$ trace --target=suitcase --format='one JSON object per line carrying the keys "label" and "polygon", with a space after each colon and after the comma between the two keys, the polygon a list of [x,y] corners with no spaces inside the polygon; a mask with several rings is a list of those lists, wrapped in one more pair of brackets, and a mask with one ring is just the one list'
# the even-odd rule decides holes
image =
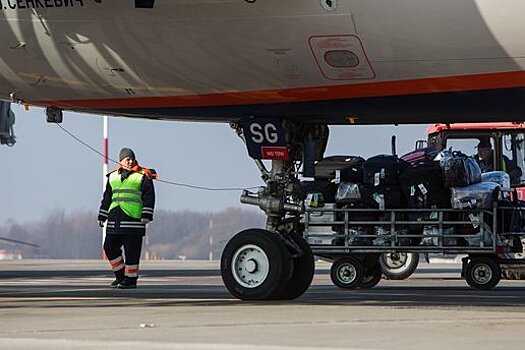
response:
{"label": "suitcase", "polygon": [[428,147],[412,151],[400,157],[402,159],[407,162],[411,164],[417,163],[423,161],[432,161],[436,157],[438,153],[435,147],[431,146],[429,147]]}
{"label": "suitcase", "polygon": [[494,201],[497,200],[500,186],[496,183],[490,182],[482,182],[463,187],[457,187],[451,188],[451,204],[453,209],[492,209]]}
{"label": "suitcase", "polygon": [[386,155],[380,155],[367,159],[363,165],[363,183],[368,185],[379,186],[399,185],[399,175],[408,167],[408,163],[396,156]]}
{"label": "suitcase", "polygon": [[346,169],[343,172],[347,179],[341,181],[356,181],[355,179],[360,182],[362,178],[362,165],[365,161],[364,158],[357,156],[346,156],[338,155],[325,158],[315,164],[315,172],[314,179],[332,179],[336,177],[335,171]]}
{"label": "suitcase", "polygon": [[383,186],[363,185],[361,188],[361,200],[363,204],[370,208],[377,208],[381,209],[392,208],[400,208],[404,207],[402,199],[401,188],[398,186]]}
{"label": "suitcase", "polygon": [[307,195],[311,193],[321,193],[323,197],[323,201],[326,203],[335,203],[335,199],[337,190],[337,185],[326,180],[317,180],[313,181],[301,181],[301,190],[302,198],[306,199]]}
{"label": "suitcase", "polygon": [[432,206],[439,208],[445,208],[449,207],[450,199],[449,195],[450,191],[445,188],[442,177],[441,168],[438,161],[424,161],[409,166],[405,172],[400,175],[400,181],[403,194],[410,208],[429,208]]}
{"label": "suitcase", "polygon": [[442,169],[444,186],[448,188],[457,187],[462,187],[481,182],[481,169],[474,159],[458,151],[452,152],[444,152],[443,156],[440,161],[440,165]]}
{"label": "suitcase", "polygon": [[336,197],[336,202],[344,204],[347,203],[357,203],[361,201],[360,186],[359,184],[351,182],[341,182],[338,186]]}
{"label": "suitcase", "polygon": [[339,178],[341,182],[345,182],[362,183],[363,179],[363,169],[364,159],[360,162],[356,162],[340,170],[339,174]]}

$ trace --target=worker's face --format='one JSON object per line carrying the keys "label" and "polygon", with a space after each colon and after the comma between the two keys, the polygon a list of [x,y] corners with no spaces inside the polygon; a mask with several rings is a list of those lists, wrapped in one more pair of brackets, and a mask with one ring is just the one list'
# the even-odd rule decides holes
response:
{"label": "worker's face", "polygon": [[134,159],[130,157],[125,157],[127,158],[122,159],[119,164],[126,169],[130,169],[135,165],[135,161]]}
{"label": "worker's face", "polygon": [[478,147],[478,157],[481,161],[485,161],[489,159],[490,159],[492,152],[492,148],[490,147]]}

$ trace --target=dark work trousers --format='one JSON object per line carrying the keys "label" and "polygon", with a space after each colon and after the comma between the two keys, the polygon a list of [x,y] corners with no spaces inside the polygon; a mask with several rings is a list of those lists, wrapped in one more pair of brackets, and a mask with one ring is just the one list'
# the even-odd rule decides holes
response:
{"label": "dark work trousers", "polygon": [[[108,234],[105,239],[104,246],[104,250],[112,268],[117,278],[125,276],[129,278],[136,279],[138,278],[138,267],[140,259],[143,237],[140,235],[118,234]],[[124,249],[124,259],[122,255],[122,246]]]}

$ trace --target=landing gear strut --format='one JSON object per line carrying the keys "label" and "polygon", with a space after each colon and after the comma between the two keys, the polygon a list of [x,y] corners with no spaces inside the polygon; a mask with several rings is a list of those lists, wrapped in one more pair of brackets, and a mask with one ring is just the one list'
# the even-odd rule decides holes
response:
{"label": "landing gear strut", "polygon": [[[314,258],[309,246],[302,236],[303,230],[300,220],[300,215],[304,210],[303,205],[304,195],[301,190],[298,177],[302,165],[303,173],[313,170],[313,162],[322,158],[328,138],[328,128],[324,125],[312,125],[283,122],[282,127],[286,136],[287,157],[272,160],[272,166],[269,171],[261,159],[254,159],[265,185],[255,193],[244,190],[241,199],[242,203],[258,206],[267,215],[266,230],[253,229],[240,232],[229,241],[224,250],[221,260],[221,271],[223,280],[228,290],[236,297],[243,300],[294,299],[302,295],[311,283],[314,271]],[[232,124],[237,133],[249,147],[245,131],[240,125]],[[270,128],[261,127],[261,123],[257,121],[258,130],[273,130],[274,125]],[[277,143],[272,139],[272,144]]]}

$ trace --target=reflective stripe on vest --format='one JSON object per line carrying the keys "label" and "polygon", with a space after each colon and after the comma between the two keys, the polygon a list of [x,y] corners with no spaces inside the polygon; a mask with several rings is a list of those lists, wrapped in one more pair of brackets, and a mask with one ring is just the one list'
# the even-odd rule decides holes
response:
{"label": "reflective stripe on vest", "polygon": [[118,206],[129,216],[136,219],[141,219],[143,204],[141,199],[142,195],[141,187],[143,175],[138,173],[132,173],[123,181],[121,181],[121,175],[116,171],[109,175],[109,181],[112,191],[112,202],[108,211],[110,211]]}

